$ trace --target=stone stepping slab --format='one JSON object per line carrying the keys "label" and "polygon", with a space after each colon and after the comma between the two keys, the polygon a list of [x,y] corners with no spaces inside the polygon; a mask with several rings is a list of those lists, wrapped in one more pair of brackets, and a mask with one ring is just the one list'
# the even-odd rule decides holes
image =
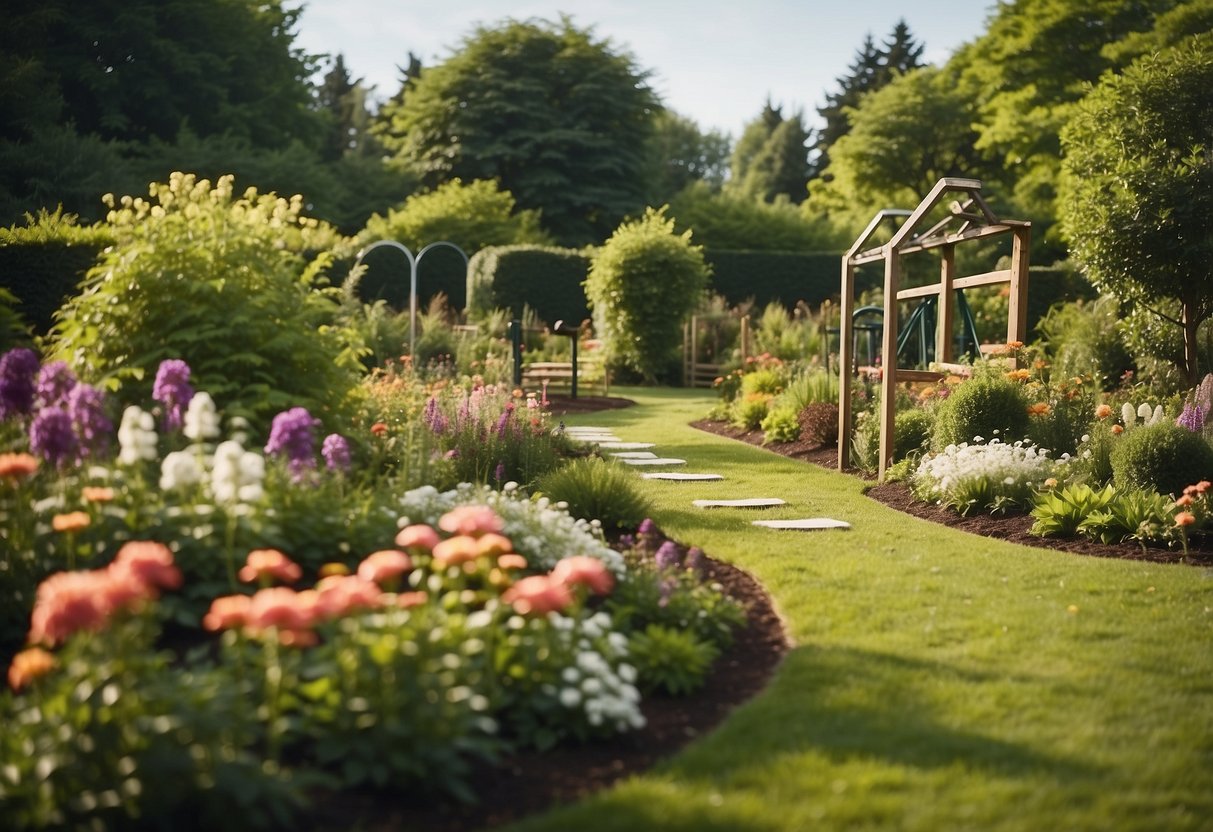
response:
{"label": "stone stepping slab", "polygon": [[779,506],[787,504],[784,500],[777,498],[749,498],[745,499],[721,500],[698,499],[693,501],[693,505],[699,508],[717,508],[724,507],[747,508],[762,508]]}
{"label": "stone stepping slab", "polygon": [[621,459],[623,463],[636,466],[677,465],[685,465],[687,460],[675,458],[667,458],[653,457],[655,458],[635,459]]}
{"label": "stone stepping slab", "polygon": [[658,458],[656,454],[648,451],[631,451],[627,452],[613,452],[608,455],[623,461],[630,460],[653,459]]}
{"label": "stone stepping slab", "polygon": [[600,437],[592,435],[569,435],[568,438],[574,441],[590,444],[600,444],[606,442],[618,442],[617,437]]}
{"label": "stone stepping slab", "polygon": [[641,473],[642,478],[648,480],[661,480],[666,481],[689,482],[720,481],[725,479],[723,476],[718,474],[704,473],[694,473],[662,472],[660,473]]}
{"label": "stone stepping slab", "polygon": [[604,441],[599,443],[600,447],[604,449],[625,451],[649,449],[655,447],[655,443],[647,442]]}
{"label": "stone stepping slab", "polygon": [[848,522],[822,517],[810,518],[783,520],[760,520],[752,521],[753,525],[767,528],[785,530],[810,530],[833,529],[848,529],[852,527]]}
{"label": "stone stepping slab", "polygon": [[593,426],[567,426],[565,429],[566,433],[580,433],[603,434],[610,433],[613,429],[607,427]]}

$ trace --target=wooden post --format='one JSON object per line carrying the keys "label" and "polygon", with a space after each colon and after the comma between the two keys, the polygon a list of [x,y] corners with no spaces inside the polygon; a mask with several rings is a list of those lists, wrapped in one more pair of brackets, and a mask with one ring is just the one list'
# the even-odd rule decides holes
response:
{"label": "wooden post", "polygon": [[946,245],[941,251],[942,255],[936,332],[935,355],[938,362],[952,363],[955,359],[952,334],[954,323],[956,302],[953,284],[955,273],[955,245]]}
{"label": "wooden post", "polygon": [[692,316],[691,320],[690,337],[690,387],[694,388],[698,386],[699,381],[698,376],[698,343],[697,334],[698,330],[697,321],[697,316]]}
{"label": "wooden post", "polygon": [[851,363],[854,299],[854,267],[850,262],[850,253],[842,258],[839,339],[840,337],[838,367],[839,379],[838,470],[842,471],[845,467],[851,442],[852,424],[852,374]]}
{"label": "wooden post", "polygon": [[882,370],[880,417],[880,444],[878,470],[878,476],[881,480],[891,464],[894,450],[894,425],[896,409],[897,341],[899,327],[897,295],[900,281],[900,254],[891,243],[885,250],[884,310],[881,366]]}
{"label": "wooden post", "polygon": [[689,342],[689,323],[684,321],[683,328],[682,359],[683,357],[683,387],[689,387],[693,386],[690,380],[690,364],[688,356]]}
{"label": "wooden post", "polygon": [[750,353],[750,333],[749,326],[750,320],[749,315],[743,315],[740,322],[741,365],[744,370]]}
{"label": "wooden post", "polygon": [[1029,279],[1029,264],[1031,237],[1031,226],[1027,224],[1013,228],[1013,238],[1010,271],[1008,321],[1007,341],[1026,341],[1027,298]]}

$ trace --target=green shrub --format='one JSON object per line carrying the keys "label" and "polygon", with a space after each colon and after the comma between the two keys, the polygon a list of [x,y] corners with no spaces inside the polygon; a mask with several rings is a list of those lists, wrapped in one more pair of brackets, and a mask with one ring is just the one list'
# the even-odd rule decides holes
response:
{"label": "green shrub", "polygon": [[717,648],[710,642],[699,639],[692,633],[652,623],[642,632],[632,633],[628,643],[629,659],[636,669],[638,686],[645,692],[661,691],[675,696],[687,694],[701,687],[718,654]]}
{"label": "green shrub", "polygon": [[329,325],[336,306],[319,292],[301,257],[291,252],[325,230],[315,221],[301,217],[302,198],[287,201],[249,191],[234,197],[230,176],[212,183],[177,173],[166,183],[152,186],[152,201],[124,197],[110,214],[109,225],[119,242],[108,250],[83,284],[82,291],[61,309],[50,340],[49,358],[67,360],[84,379],[120,391],[122,401],[146,401],[160,361],[178,357],[190,364],[194,389],[206,389],[228,413],[254,416],[263,427],[275,413],[298,405],[334,425],[345,423],[345,399],[354,386],[357,356],[345,350],[338,332]]}
{"label": "green shrub", "polygon": [[768,415],[773,396],[765,393],[749,393],[743,395],[736,400],[730,409],[731,415],[730,421],[734,426],[747,430],[756,430],[760,428],[763,421]]}
{"label": "green shrub", "polygon": [[1120,488],[1136,488],[1178,496],[1186,486],[1200,481],[1213,479],[1213,449],[1201,435],[1166,421],[1126,431],[1110,454],[1114,483]]}
{"label": "green shrub", "polygon": [[914,408],[896,413],[894,429],[894,461],[905,459],[929,447],[934,427],[934,416],[929,412],[920,408]]}
{"label": "green shrub", "polygon": [[932,443],[936,450],[941,450],[950,445],[971,442],[979,436],[987,440],[997,437],[1006,442],[1013,442],[1026,436],[1029,428],[1028,403],[1021,383],[987,372],[957,386],[950,396],[942,401],[937,408]]}
{"label": "green shrub", "polygon": [[595,252],[585,288],[593,309],[596,330],[604,340],[609,362],[635,370],[651,383],[671,369],[681,338],[683,320],[695,307],[706,286],[709,269],[704,260],[702,249],[692,244],[690,233],[675,235],[673,220],[666,217],[663,210],[648,209],[643,218],[622,224],[603,247]]}
{"label": "green shrub", "polygon": [[1030,530],[1032,534],[1042,536],[1072,537],[1078,533],[1079,528],[1091,513],[1106,511],[1116,496],[1111,484],[1097,491],[1088,485],[1080,483],[1040,492],[1034,499],[1031,514],[1035,521]]}
{"label": "green shrub", "polygon": [[574,460],[538,479],[537,489],[554,501],[566,503],[568,512],[574,517],[600,521],[604,529],[636,528],[651,511],[651,503],[640,489],[635,475],[618,464],[591,457]]}
{"label": "green shrub", "polygon": [[780,406],[769,410],[767,416],[762,419],[760,425],[764,433],[763,443],[783,443],[796,441],[800,438],[801,432],[796,411],[789,406]]}
{"label": "green shrub", "polygon": [[467,304],[470,315],[479,318],[496,309],[507,309],[516,317],[522,317],[525,307],[533,309],[541,321],[551,324],[558,320],[581,322],[591,316],[584,286],[589,269],[590,259],[587,253],[579,250],[529,245],[484,248],[472,256],[467,271]]}
{"label": "green shrub", "polygon": [[1103,295],[1092,302],[1080,299],[1053,307],[1037,326],[1047,346],[1053,365],[1052,369],[1055,376],[1071,377],[1080,375],[1093,376],[1105,392],[1117,388],[1125,371],[1135,369],[1136,365],[1127,346],[1117,300],[1113,295]]}
{"label": "green shrub", "polygon": [[[909,409],[897,412],[894,422],[894,462],[909,458],[911,454],[924,448],[931,434],[932,417],[923,410]],[[850,460],[853,466],[867,473],[875,473],[879,468],[879,412],[874,410],[857,415],[852,437]]]}

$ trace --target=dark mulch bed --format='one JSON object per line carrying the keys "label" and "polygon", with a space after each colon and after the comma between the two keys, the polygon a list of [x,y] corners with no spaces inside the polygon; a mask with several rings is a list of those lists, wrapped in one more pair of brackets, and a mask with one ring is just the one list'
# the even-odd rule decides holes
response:
{"label": "dark mulch bed", "polygon": [[402,829],[453,832],[491,828],[561,804],[573,802],[653,765],[719,724],[728,712],[763,689],[789,647],[782,625],[765,590],[750,575],[730,565],[706,559],[708,580],[719,581],[728,593],[748,607],[747,627],[739,633],[731,649],[718,660],[703,688],[691,697],[648,697],[642,709],[648,724],[642,729],[607,740],[512,756],[496,767],[482,766],[474,772],[470,785],[479,802],[469,806],[448,803],[411,805],[388,795],[335,795],[317,801],[316,828],[347,829],[355,818],[361,818],[361,828],[383,832]]}
{"label": "dark mulch bed", "polygon": [[[866,492],[868,496],[893,508],[918,517],[975,534],[1004,540],[1023,545],[1060,550],[1081,555],[1165,563],[1182,563],[1203,566],[1213,566],[1213,540],[1206,538],[1191,541],[1187,558],[1181,550],[1141,546],[1134,543],[1102,544],[1084,539],[1065,539],[1032,535],[1029,531],[1034,519],[1025,514],[992,515],[983,513],[963,516],[952,510],[915,500],[904,482],[873,484]],[[762,444],[762,431],[743,431],[724,422],[704,420],[692,424],[696,428],[765,448],[779,454],[837,470],[837,444],[828,446],[807,442]],[[863,476],[856,471],[848,470],[852,474]]]}

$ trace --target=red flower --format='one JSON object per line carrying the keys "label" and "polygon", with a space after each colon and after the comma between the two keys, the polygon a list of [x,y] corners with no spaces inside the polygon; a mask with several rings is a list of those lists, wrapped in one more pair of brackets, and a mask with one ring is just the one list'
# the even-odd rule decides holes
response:
{"label": "red flower", "polygon": [[315,603],[309,598],[300,599],[300,593],[285,587],[268,587],[260,590],[252,596],[246,619],[247,626],[254,631],[259,631],[274,628],[281,630],[303,630],[311,626],[315,619]]}
{"label": "red flower", "polygon": [[52,654],[39,647],[33,647],[25,650],[15,655],[8,671],[8,682],[14,691],[19,691],[29,683],[51,671],[56,666],[56,659]]}
{"label": "red flower", "polygon": [[108,569],[117,579],[127,575],[151,589],[179,589],[184,581],[180,570],[175,566],[171,550],[162,543],[147,541],[132,541],[123,545]]}
{"label": "red flower", "polygon": [[388,426],[382,422],[376,422],[371,426],[370,430],[372,434],[380,438],[388,432]]}
{"label": "red flower", "polygon": [[511,604],[518,613],[524,615],[533,614],[542,615],[563,610],[573,602],[573,598],[567,586],[554,580],[550,576],[538,575],[524,578],[508,589],[502,596],[502,601]]}
{"label": "red flower", "polygon": [[239,572],[239,579],[249,583],[266,579],[276,580],[285,583],[294,583],[302,577],[302,569],[281,551],[274,549],[258,549],[250,552],[245,565]]}
{"label": "red flower", "polygon": [[566,557],[557,563],[551,574],[551,579],[570,588],[578,585],[586,587],[595,594],[604,595],[610,592],[614,585],[614,577],[601,561],[595,558],[585,555]]}
{"label": "red flower", "polygon": [[316,613],[321,617],[333,618],[351,614],[358,611],[379,608],[383,602],[383,594],[378,586],[355,575],[349,576],[336,576],[322,579],[317,585]]}

